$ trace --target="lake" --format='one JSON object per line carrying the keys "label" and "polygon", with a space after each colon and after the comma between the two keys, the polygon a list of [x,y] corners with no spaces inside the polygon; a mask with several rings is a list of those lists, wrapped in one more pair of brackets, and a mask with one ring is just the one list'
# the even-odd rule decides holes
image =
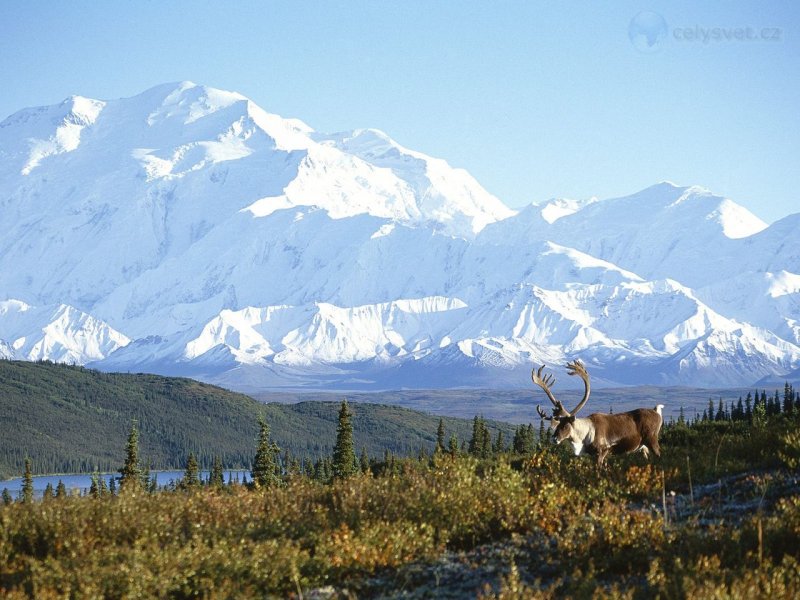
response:
{"label": "lake", "polygon": [[[73,490],[79,490],[83,493],[88,491],[91,485],[91,474],[66,474],[62,475],[33,476],[34,492],[35,497],[41,497],[47,485],[50,484],[55,489],[59,481],[63,482],[69,492]],[[167,485],[172,481],[176,482],[183,478],[185,472],[181,469],[171,471],[151,471],[150,476],[155,476],[159,486]],[[0,491],[5,488],[9,490],[13,498],[17,498],[22,486],[22,477],[0,481]],[[235,480],[241,481],[245,474],[250,481],[250,470],[225,470],[224,475],[226,483],[231,476]],[[104,473],[100,475],[108,485],[112,477],[118,478],[120,473]],[[200,471],[201,477],[204,481],[209,475],[209,471]]]}

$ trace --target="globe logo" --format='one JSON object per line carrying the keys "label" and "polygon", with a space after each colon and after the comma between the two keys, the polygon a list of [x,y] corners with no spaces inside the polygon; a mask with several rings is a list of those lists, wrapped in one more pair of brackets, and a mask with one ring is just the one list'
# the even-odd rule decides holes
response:
{"label": "globe logo", "polygon": [[640,12],[631,19],[628,30],[628,36],[633,46],[639,51],[643,53],[652,54],[660,51],[667,36],[668,32],[667,24],[662,16],[658,13],[647,11]]}

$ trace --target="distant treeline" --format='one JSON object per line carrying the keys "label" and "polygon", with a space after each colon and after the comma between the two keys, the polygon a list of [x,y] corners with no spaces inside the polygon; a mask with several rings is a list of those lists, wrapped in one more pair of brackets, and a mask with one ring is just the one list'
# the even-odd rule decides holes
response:
{"label": "distant treeline", "polygon": [[[202,469],[209,469],[215,456],[219,457],[226,468],[250,468],[260,417],[270,423],[274,440],[294,456],[313,460],[330,454],[334,445],[338,404],[334,402],[307,402],[291,405],[258,403],[250,397],[188,379],[142,374],[104,373],[81,367],[45,362],[0,361],[0,479],[23,473],[25,457],[31,458],[34,474],[116,471],[124,454],[124,442],[134,419],[139,429],[142,461],[151,469],[182,469],[190,452],[195,455]],[[371,456],[382,456],[387,451],[399,456],[413,456],[421,451],[433,452],[439,417],[396,407],[360,403],[353,406],[353,424],[358,433],[355,440],[359,452],[365,450]],[[471,437],[472,421],[445,417],[443,421],[449,436],[454,433],[461,444]],[[514,426],[486,420],[493,439],[501,429],[507,440],[514,436]]]}

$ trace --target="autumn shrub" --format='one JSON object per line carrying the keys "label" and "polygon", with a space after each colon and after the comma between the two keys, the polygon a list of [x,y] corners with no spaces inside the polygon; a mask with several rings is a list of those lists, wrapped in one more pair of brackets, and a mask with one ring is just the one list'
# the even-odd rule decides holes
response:
{"label": "autumn shrub", "polygon": [[[432,564],[446,555],[467,555],[485,544],[516,547],[516,563],[484,590],[485,598],[583,598],[790,597],[797,591],[800,550],[800,499],[789,471],[760,472],[743,479],[742,513],[726,519],[713,516],[719,500],[698,499],[691,515],[663,517],[662,493],[675,482],[686,483],[684,449],[665,449],[663,461],[646,461],[643,456],[616,457],[600,470],[591,458],[572,456],[562,447],[542,446],[526,457],[498,455],[490,459],[439,454],[428,460],[398,460],[396,470],[385,475],[360,474],[323,484],[301,476],[288,477],[279,485],[252,490],[242,486],[148,493],[137,489],[114,496],[65,498],[0,506],[0,597],[207,598],[298,596],[311,588],[332,585],[358,590],[362,582],[420,564]],[[692,438],[686,444],[700,444],[695,465],[713,470],[716,450],[728,443],[720,428],[717,436]],[[774,434],[760,433],[742,442],[746,449],[761,448]],[[716,464],[732,470],[737,462],[719,458]],[[784,490],[779,498],[766,495],[769,489]]]}

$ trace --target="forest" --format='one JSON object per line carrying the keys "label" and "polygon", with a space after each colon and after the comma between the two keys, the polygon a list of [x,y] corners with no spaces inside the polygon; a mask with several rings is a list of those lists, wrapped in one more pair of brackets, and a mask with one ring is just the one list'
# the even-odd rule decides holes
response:
{"label": "forest", "polygon": [[[335,439],[337,402],[308,401],[292,404],[256,402],[251,397],[189,379],[143,374],[105,373],[77,366],[44,362],[0,361],[0,480],[23,473],[25,457],[31,460],[34,474],[116,472],[123,455],[125,439],[134,419],[140,432],[141,458],[149,469],[182,469],[190,452],[195,455],[202,469],[210,469],[214,455],[219,457],[225,468],[249,468],[260,417],[270,423],[275,439],[282,449],[301,460],[315,460],[331,453]],[[422,450],[429,452],[433,450],[438,417],[398,407],[360,403],[352,418],[360,433],[358,450],[379,457],[387,451],[399,456],[416,455]],[[443,417],[445,425],[463,443],[469,438],[472,420]],[[494,436],[502,429],[508,440],[513,433],[513,425],[487,420],[487,426]]]}

